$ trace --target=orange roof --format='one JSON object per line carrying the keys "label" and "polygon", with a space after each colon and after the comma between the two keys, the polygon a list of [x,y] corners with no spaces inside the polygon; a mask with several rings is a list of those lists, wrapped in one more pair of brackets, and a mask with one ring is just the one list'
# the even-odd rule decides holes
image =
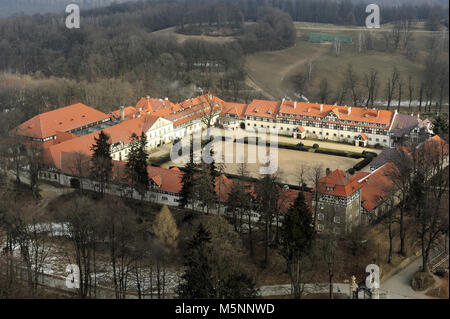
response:
{"label": "orange roof", "polygon": [[[172,102],[167,99],[159,99],[147,97],[142,97],[137,103],[135,107],[131,106],[125,107],[124,110],[125,119],[131,119],[146,115],[163,116],[175,112],[179,109]],[[121,118],[120,117],[120,109],[110,113],[117,119]]]}
{"label": "orange roof", "polygon": [[[100,131],[69,140],[49,147],[45,152],[47,152],[47,158],[57,168],[61,169],[61,158],[63,153],[70,153],[79,152],[87,155],[91,155],[91,147],[95,142],[94,138],[99,136]],[[122,141],[125,145],[129,143],[132,134],[140,135],[144,129],[144,132],[157,121],[158,117],[152,116],[147,116],[121,122],[118,124],[105,129],[102,131],[110,136],[110,142],[113,144]]]}
{"label": "orange roof", "polygon": [[[133,114],[135,114],[137,113],[136,108],[135,108],[132,106],[126,106],[128,107],[124,107],[124,115],[125,119],[131,119]],[[120,109],[112,112],[111,111],[111,115],[117,119],[120,119]]]}
{"label": "orange roof", "polygon": [[11,134],[43,139],[55,135],[57,131],[65,132],[99,121],[110,118],[110,116],[93,108],[80,103],[60,108],[37,115],[10,131]]}
{"label": "orange roof", "polygon": [[367,140],[368,139],[366,135],[363,133],[361,133],[360,136],[365,140]]}
{"label": "orange roof", "polygon": [[223,107],[224,102],[220,99],[214,96],[205,95],[200,96],[195,98],[189,99],[178,104],[174,107],[178,110],[163,117],[171,121],[172,121],[174,126],[180,125],[194,119],[201,117],[205,114],[211,112],[211,106],[213,110],[218,110]]}
{"label": "orange roof", "polygon": [[305,130],[301,125],[297,127],[300,132],[305,132]]}
{"label": "orange roof", "polygon": [[79,137],[76,135],[71,133],[65,132],[56,132],[56,139],[52,140],[53,142],[53,144],[58,144],[68,140],[69,140]]}
{"label": "orange roof", "polygon": [[230,114],[238,116],[239,118],[243,118],[244,117],[247,106],[247,104],[235,103],[228,102],[224,102],[221,115]]}
{"label": "orange roof", "polygon": [[[147,166],[147,172],[150,180],[153,180],[157,186],[156,190],[176,194],[180,192],[182,187],[181,182],[183,172],[171,169],[157,167],[151,166]],[[119,181],[124,181],[126,162],[114,161],[113,160],[115,176]]]}
{"label": "orange roof", "polygon": [[[348,178],[346,173],[341,170],[337,169],[330,173],[326,176],[320,179],[318,184],[319,192],[325,194],[344,197],[348,197],[361,188],[361,186],[359,185],[357,176],[348,174]],[[313,192],[317,191],[313,188]]]}
{"label": "orange roof", "polygon": [[390,197],[392,191],[394,186],[393,182],[389,176],[391,171],[396,168],[392,162],[388,162],[374,171],[369,174],[367,174],[360,179],[359,182],[362,186],[361,203],[364,209],[369,212],[373,210]]}
{"label": "orange roof", "polygon": [[162,184],[162,178],[160,174],[154,176],[150,179],[153,180],[155,183],[159,188]]}
{"label": "orange roof", "polygon": [[276,101],[258,100],[255,99],[248,105],[246,110],[245,113],[246,116],[254,116],[270,118],[276,118],[279,110],[280,108],[281,102]]}
{"label": "orange roof", "polygon": [[313,116],[323,118],[331,112],[337,117],[342,120],[356,121],[361,122],[378,124],[382,124],[389,126],[394,116],[394,112],[385,110],[368,109],[364,108],[331,105],[310,103],[289,101],[284,101],[280,108],[280,113],[292,115],[296,117],[307,116]]}

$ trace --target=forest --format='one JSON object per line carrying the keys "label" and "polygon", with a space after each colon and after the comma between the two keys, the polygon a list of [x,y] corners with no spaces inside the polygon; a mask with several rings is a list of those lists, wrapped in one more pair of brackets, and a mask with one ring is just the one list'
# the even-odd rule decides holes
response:
{"label": "forest", "polygon": [[[245,72],[242,65],[244,56],[249,53],[286,48],[294,44],[296,35],[293,21],[323,22],[344,25],[362,25],[366,16],[364,2],[339,1],[285,0],[272,1],[240,0],[224,1],[182,0],[162,1],[153,0],[110,4],[110,6],[90,9],[82,9],[82,27],[78,29],[67,29],[64,24],[65,14],[21,15],[0,19],[0,101],[1,119],[3,131],[38,113],[75,102],[82,101],[104,111],[111,111],[121,105],[133,105],[139,96],[150,94],[156,97],[168,97],[175,102],[197,95],[202,91],[211,89],[221,98],[235,101],[246,102],[261,96],[245,83]],[[400,7],[390,6],[383,7],[382,24],[398,19],[416,19],[429,21],[430,29],[448,23],[447,9],[438,4],[424,5],[403,3]],[[215,30],[230,27],[237,41],[228,42],[212,42],[196,40],[188,40],[181,43],[166,35],[158,35],[153,32],[170,27],[198,32],[199,26]]]}

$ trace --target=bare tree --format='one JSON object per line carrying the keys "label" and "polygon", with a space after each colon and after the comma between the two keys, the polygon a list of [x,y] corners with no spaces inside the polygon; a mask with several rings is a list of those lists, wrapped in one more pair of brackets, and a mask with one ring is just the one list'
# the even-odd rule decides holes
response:
{"label": "bare tree", "polygon": [[415,88],[415,85],[411,75],[409,75],[408,78],[408,84],[409,102],[409,110],[411,109],[412,99],[413,101],[413,96]]}
{"label": "bare tree", "polygon": [[324,171],[322,164],[317,164],[313,166],[312,166],[309,171],[309,180],[315,190],[313,194],[313,211],[313,221],[314,229],[316,229],[317,215],[318,207],[319,203],[319,193],[318,189],[319,185],[319,180],[323,177]]}
{"label": "bare tree", "polygon": [[90,169],[89,164],[90,166],[90,158],[86,154],[79,152],[75,152],[72,156],[72,160],[69,168],[73,175],[77,176],[80,182],[79,185],[79,190],[81,194],[83,191],[84,183],[84,179],[89,176]]}
{"label": "bare tree", "polygon": [[388,110],[390,106],[394,96],[394,92],[396,91],[399,80],[399,74],[397,69],[395,65],[392,70],[391,76],[388,79],[386,90],[387,94],[387,108]]}
{"label": "bare tree", "polygon": [[326,78],[323,78],[320,83],[319,86],[319,97],[320,103],[326,103],[329,93],[328,82]]}
{"label": "bare tree", "polygon": [[409,195],[410,195],[412,174],[414,170],[414,161],[406,151],[397,150],[395,158],[393,160],[394,165],[390,166],[386,174],[391,179],[394,188],[393,193],[399,203],[398,206],[399,212],[399,216],[398,220],[400,229],[400,252],[404,257],[406,254],[406,246],[405,242],[406,234],[406,227],[405,216],[407,208]]}
{"label": "bare tree", "polygon": [[400,111],[402,96],[402,91],[403,83],[400,78],[398,82],[398,102],[397,111]]}
{"label": "bare tree", "polygon": [[337,214],[336,209],[331,208],[325,213],[324,222],[324,230],[321,232],[319,242],[319,248],[321,252],[322,261],[325,265],[327,270],[328,275],[329,293],[329,298],[332,299],[334,298],[334,280],[335,276],[339,271],[342,261],[342,253],[340,249],[339,242],[339,229],[335,226],[334,219]]}
{"label": "bare tree", "polygon": [[440,140],[436,141],[430,140],[424,144],[419,148],[415,149],[416,157],[418,158],[412,185],[412,201],[414,205],[416,213],[417,233],[421,244],[422,252],[422,271],[428,271],[428,263],[432,246],[439,239],[439,235],[445,234],[449,228],[448,203],[445,207],[444,203],[449,201],[445,199],[445,194],[448,194],[449,179],[448,168],[448,144],[444,141]]}
{"label": "bare tree", "polygon": [[352,96],[353,106],[358,106],[360,100],[358,84],[358,79],[355,73],[354,72],[352,64],[349,64],[347,68],[346,75],[346,84],[349,89],[351,92]]}
{"label": "bare tree", "polygon": [[365,88],[366,86],[368,96],[366,102],[366,107],[370,107],[369,106],[373,107],[376,93],[376,89],[378,77],[378,73],[375,69],[371,68],[370,72],[365,74],[364,78],[365,82]]}

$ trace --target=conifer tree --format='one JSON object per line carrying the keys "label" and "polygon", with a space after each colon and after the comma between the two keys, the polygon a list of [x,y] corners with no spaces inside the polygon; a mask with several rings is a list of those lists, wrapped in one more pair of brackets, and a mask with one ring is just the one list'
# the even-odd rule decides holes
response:
{"label": "conifer tree", "polygon": [[182,188],[180,192],[180,196],[179,205],[182,208],[186,208],[190,202],[193,209],[194,203],[194,186],[195,180],[194,176],[197,166],[194,162],[193,153],[193,138],[191,135],[190,150],[190,157],[188,162],[185,166],[181,182]]}
{"label": "conifer tree", "polygon": [[91,177],[100,184],[100,191],[101,195],[105,194],[106,187],[109,182],[111,178],[112,172],[112,166],[113,168],[111,153],[110,149],[111,145],[110,138],[103,130],[99,133],[98,137],[94,137],[95,143],[90,147],[93,153],[91,159]]}
{"label": "conifer tree", "polygon": [[211,241],[211,236],[210,232],[206,230],[201,222],[196,232],[196,233],[191,241],[189,241],[185,256],[185,265],[187,269],[181,277],[183,281],[177,288],[179,297],[183,299],[206,298],[212,298],[215,296],[214,287],[212,280],[212,270],[209,261],[209,245]]}
{"label": "conifer tree", "polygon": [[303,262],[311,250],[314,237],[314,231],[312,214],[307,206],[303,192],[300,191],[295,201],[286,214],[283,222],[281,235],[282,238],[281,245],[282,243],[281,252],[286,261],[288,273],[290,278],[292,290],[294,298],[300,298],[302,290],[302,276],[304,272],[302,268]]}
{"label": "conifer tree", "polygon": [[140,137],[133,133],[131,137],[130,149],[128,156],[128,161],[126,165],[128,177],[134,188],[141,196],[142,200],[144,196],[149,187],[149,178],[147,169],[148,163],[148,154],[146,150],[147,146],[147,140],[146,136],[143,131]]}

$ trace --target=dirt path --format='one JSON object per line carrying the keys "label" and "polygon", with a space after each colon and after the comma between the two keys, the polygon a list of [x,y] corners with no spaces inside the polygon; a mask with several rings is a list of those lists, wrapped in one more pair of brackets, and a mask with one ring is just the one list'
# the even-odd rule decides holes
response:
{"label": "dirt path", "polygon": [[[273,100],[278,100],[293,93],[287,80],[298,71],[301,66],[311,59],[312,63],[325,53],[328,46],[318,47],[316,51],[307,56],[299,57],[301,53],[297,43],[292,47],[278,51],[268,52],[263,52],[247,57],[244,66],[247,73],[246,83],[263,94],[265,96]],[[254,58],[261,61],[253,61]],[[297,41],[301,41],[299,38]]]}

